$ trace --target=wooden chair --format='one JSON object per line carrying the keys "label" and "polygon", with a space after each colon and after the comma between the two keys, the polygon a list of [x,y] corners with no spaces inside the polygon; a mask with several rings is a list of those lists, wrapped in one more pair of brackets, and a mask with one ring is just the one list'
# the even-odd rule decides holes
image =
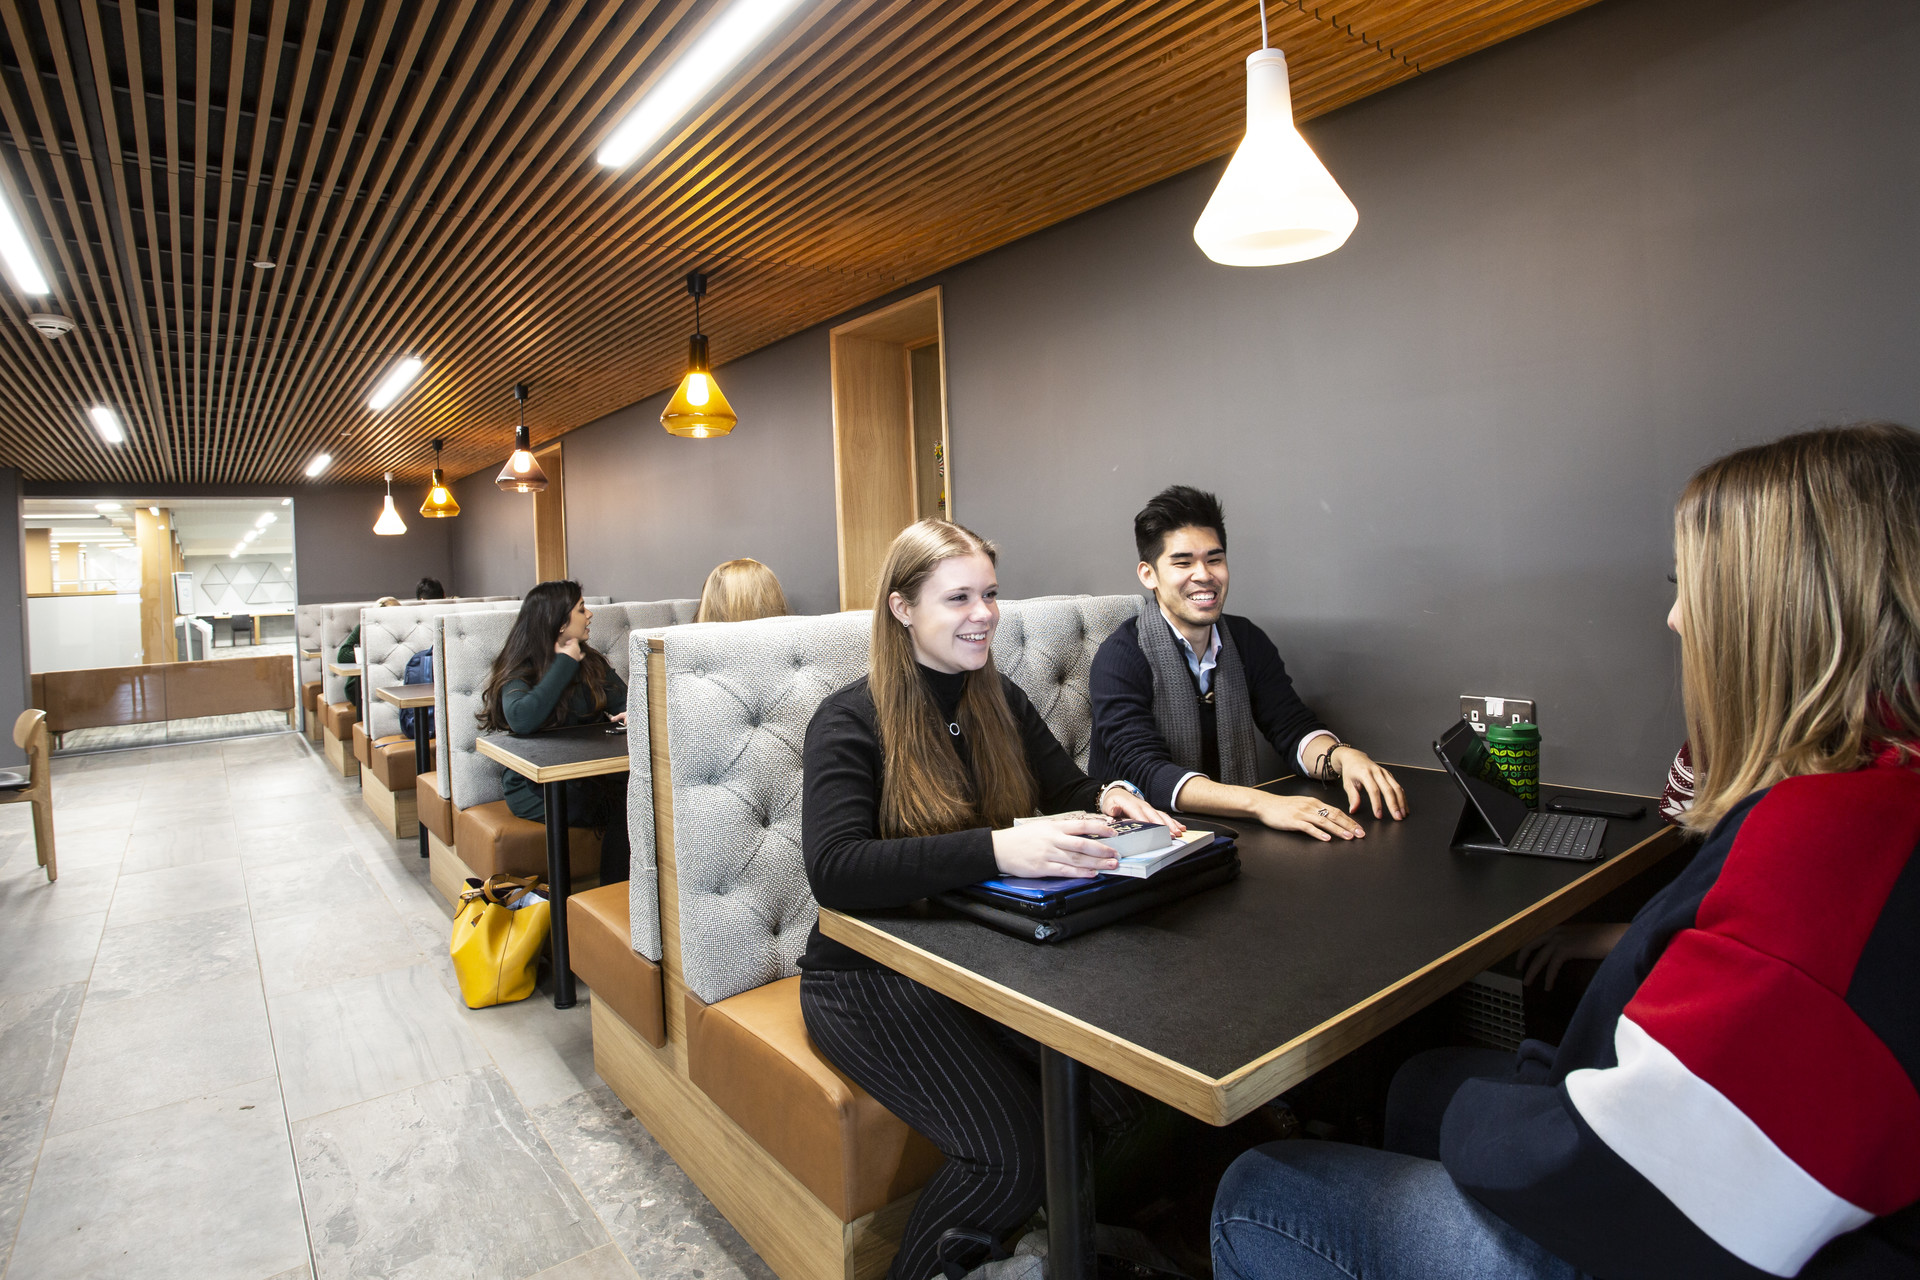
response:
{"label": "wooden chair", "polygon": [[0,770],[0,803],[28,802],[32,804],[36,851],[39,864],[45,867],[48,881],[53,882],[57,877],[50,779],[49,733],[43,710],[28,708],[17,718],[13,734],[16,745],[27,752],[28,770]]}

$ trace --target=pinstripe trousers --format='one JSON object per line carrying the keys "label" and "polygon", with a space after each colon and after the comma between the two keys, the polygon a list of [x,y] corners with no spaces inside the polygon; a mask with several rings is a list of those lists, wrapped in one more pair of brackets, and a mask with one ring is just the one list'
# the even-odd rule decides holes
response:
{"label": "pinstripe trousers", "polygon": [[[969,1227],[1002,1236],[1027,1220],[1045,1197],[1044,1152],[1037,1044],[889,969],[804,970],[799,995],[808,1033],[824,1057],[947,1155],[947,1162],[925,1187],[910,1217],[888,1280],[925,1280],[935,1275],[937,1238],[950,1227]],[[1143,1115],[1140,1095],[1091,1069],[1087,1073],[1089,1110],[1101,1137],[1111,1139]]]}

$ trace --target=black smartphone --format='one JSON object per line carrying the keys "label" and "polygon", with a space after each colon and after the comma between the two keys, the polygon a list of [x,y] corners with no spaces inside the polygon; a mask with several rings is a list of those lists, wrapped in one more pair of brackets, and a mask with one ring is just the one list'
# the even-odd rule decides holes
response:
{"label": "black smartphone", "polygon": [[1548,811],[1629,820],[1639,819],[1646,813],[1645,805],[1626,798],[1612,800],[1600,797],[1561,793],[1548,798],[1545,806]]}

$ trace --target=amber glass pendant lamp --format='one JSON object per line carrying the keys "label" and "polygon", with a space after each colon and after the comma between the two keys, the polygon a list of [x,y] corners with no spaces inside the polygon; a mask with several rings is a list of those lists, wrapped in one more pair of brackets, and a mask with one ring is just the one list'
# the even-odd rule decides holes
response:
{"label": "amber glass pendant lamp", "polygon": [[690,339],[688,369],[661,416],[661,424],[670,433],[678,436],[701,439],[727,435],[735,428],[738,418],[710,372],[707,337],[700,331],[699,304],[706,291],[706,275],[697,271],[689,274],[685,286],[695,305],[695,332]]}
{"label": "amber glass pendant lamp", "polygon": [[419,510],[421,516],[429,518],[450,518],[460,515],[460,507],[445,483],[440,457],[445,441],[436,438],[432,443],[436,463],[432,469],[429,491]]}

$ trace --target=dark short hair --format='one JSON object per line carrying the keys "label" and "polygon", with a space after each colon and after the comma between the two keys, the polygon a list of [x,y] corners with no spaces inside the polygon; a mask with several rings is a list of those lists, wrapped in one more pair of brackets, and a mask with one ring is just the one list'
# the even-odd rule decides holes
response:
{"label": "dark short hair", "polygon": [[1163,552],[1167,538],[1181,528],[1198,527],[1211,529],[1219,539],[1222,550],[1226,548],[1227,538],[1222,505],[1216,495],[1190,486],[1176,485],[1166,488],[1149,501],[1133,520],[1136,546],[1140,561],[1154,563]]}
{"label": "dark short hair", "polygon": [[444,599],[446,595],[445,589],[438,579],[431,577],[423,577],[416,586],[415,598],[419,600],[433,600]]}

